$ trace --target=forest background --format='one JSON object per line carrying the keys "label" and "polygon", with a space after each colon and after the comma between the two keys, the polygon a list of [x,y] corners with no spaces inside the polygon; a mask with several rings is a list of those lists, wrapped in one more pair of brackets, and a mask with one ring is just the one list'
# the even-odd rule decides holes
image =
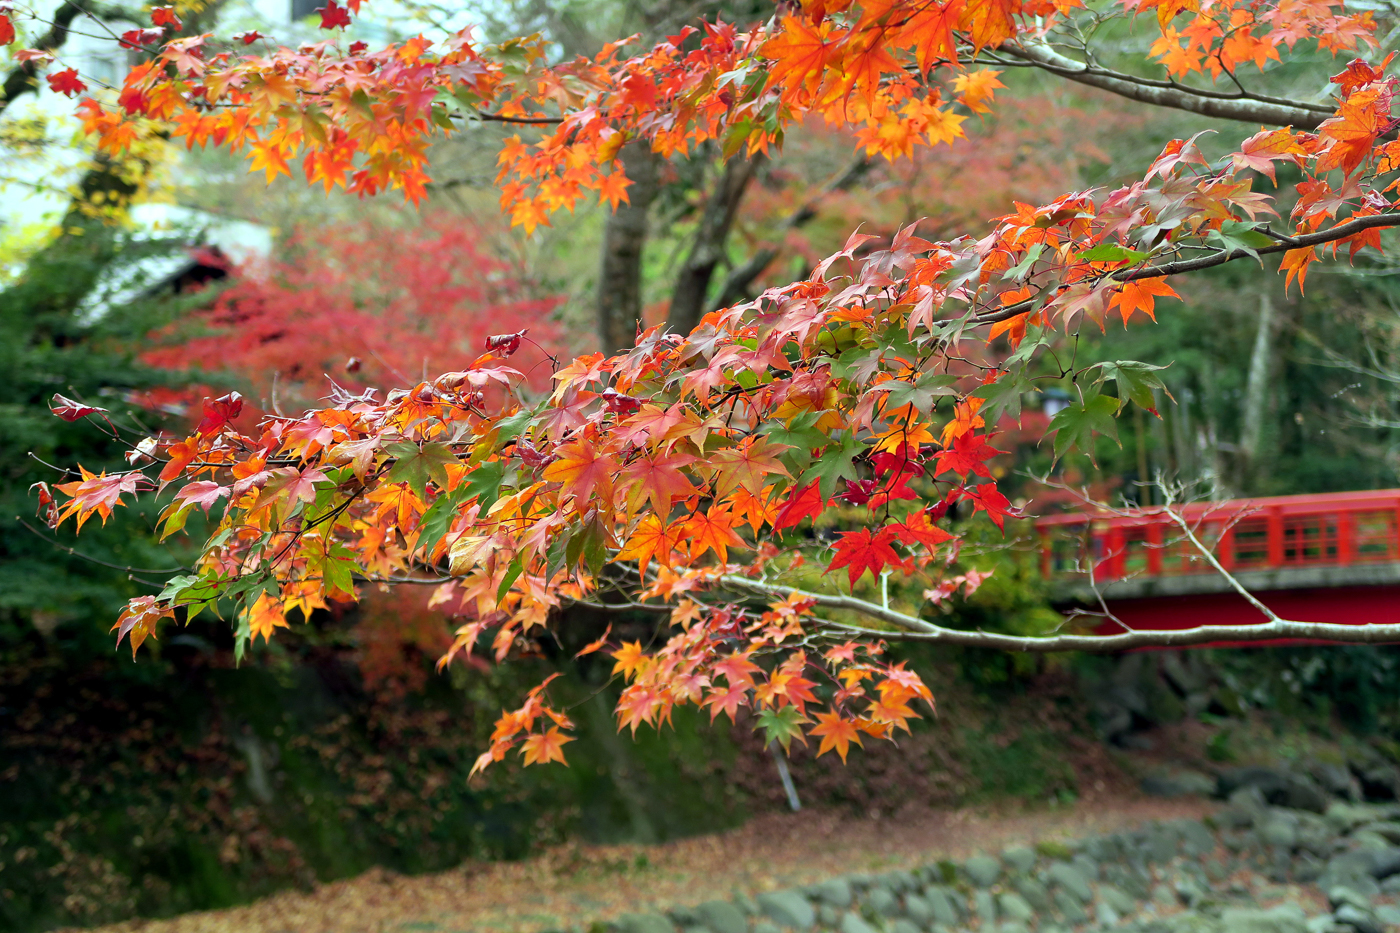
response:
{"label": "forest background", "polygon": [[[375,386],[454,367],[492,335],[530,328],[521,370],[546,383],[545,359],[631,340],[616,324],[634,307],[650,322],[689,317],[799,276],[843,242],[855,217],[883,237],[918,219],[922,236],[973,233],[1016,200],[1035,203],[1066,190],[1121,183],[1173,138],[1201,125],[1031,71],[999,75],[1014,92],[995,114],[967,121],[967,139],[888,164],[852,158],[852,139],[823,125],[802,126],[772,158],[723,163],[712,150],[664,163],[631,154],[632,202],[616,212],[584,207],[527,236],[499,216],[494,178],[503,129],[481,125],[435,149],[436,181],[419,207],[320,194],[297,181],[267,186],[228,155],[157,147],[120,166],[85,157],[70,168],[74,205],[58,223],[38,230],[13,221],[1,228],[0,373],[0,767],[0,923],[24,931],[221,906],[379,866],[423,872],[474,858],[514,858],[571,840],[660,842],[787,806],[770,754],[749,730],[678,711],[675,731],[628,741],[614,733],[608,664],[557,653],[506,669],[461,664],[433,673],[450,631],[434,608],[403,594],[321,611],[234,667],[230,632],[203,620],[162,641],[136,663],[113,651],[106,624],[143,583],[123,567],[166,568],[182,540],[156,541],[152,515],[131,509],[77,543],[34,522],[30,484],[53,477],[46,464],[117,465],[121,452],[84,427],[55,421],[47,402],[54,392],[104,403],[152,422],[189,420],[201,392],[238,390],[263,411],[303,409],[326,391],[325,375]],[[1106,333],[1073,349],[1080,360],[1134,358],[1166,366],[1159,420],[1137,414],[1114,443],[1053,465],[1058,480],[1140,502],[1157,472],[1191,482],[1208,498],[1400,486],[1396,421],[1400,287],[1388,267],[1314,269],[1306,297],[1259,268],[1227,266],[1177,285],[1187,299],[1153,326]],[[848,766],[795,746],[790,766],[804,803],[867,813],[1008,797],[1050,806],[1081,793],[1070,750],[1105,737],[1097,697],[1115,662],[1068,657],[1014,658],[976,651],[899,648],[939,694],[941,715],[900,744],[859,753]],[[1389,649],[1331,648],[1193,654],[1213,699],[1200,711],[1224,759],[1231,722],[1266,713],[1297,730],[1341,723],[1366,738],[1398,736],[1386,703],[1400,681]],[[120,221],[125,205],[159,200],[271,227],[278,240],[272,258],[194,291],[114,289],[152,256],[181,253],[187,234],[139,235]],[[504,767],[487,779],[466,777],[498,710],[556,669],[584,724],[568,769]],[[996,573],[950,609],[949,624],[1013,632],[1034,630],[1051,613],[1022,522],[1003,540],[976,526],[963,568]],[[607,38],[635,31],[661,36],[695,8],[593,0],[502,4],[487,27],[502,37],[542,30],[565,56],[592,53]],[[1053,468],[1039,441],[1047,398],[1027,398],[1028,416],[993,467],[1032,513],[1055,508],[1060,494],[1035,479]],[[49,158],[69,128],[7,111],[3,143],[16,158]],[[1136,716],[1142,728],[1188,715],[1166,681],[1148,678],[1153,700]],[[608,260],[640,250],[642,274],[634,289]],[[427,24],[460,11],[423,4],[411,9]],[[754,10],[701,5],[740,19]]]}

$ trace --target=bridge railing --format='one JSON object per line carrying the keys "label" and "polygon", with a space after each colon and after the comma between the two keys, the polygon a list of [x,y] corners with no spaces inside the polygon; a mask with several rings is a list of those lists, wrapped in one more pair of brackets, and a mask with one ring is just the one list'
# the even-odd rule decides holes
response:
{"label": "bridge railing", "polygon": [[[1209,547],[1222,566],[1231,572],[1281,569],[1317,565],[1348,565],[1371,562],[1400,561],[1400,490],[1287,496],[1189,504],[1177,509],[1199,539]],[[1146,508],[1130,514],[1090,511],[1045,516],[1035,521],[1041,543],[1041,567],[1043,576],[1086,578],[1091,565],[1096,582],[1143,577],[1177,576],[1214,572],[1212,567],[1163,508]]]}

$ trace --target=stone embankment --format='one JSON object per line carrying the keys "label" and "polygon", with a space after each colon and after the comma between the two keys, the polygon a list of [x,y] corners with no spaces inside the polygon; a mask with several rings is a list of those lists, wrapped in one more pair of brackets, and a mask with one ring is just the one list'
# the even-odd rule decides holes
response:
{"label": "stone embankment", "polygon": [[1099,933],[1381,933],[1400,924],[1400,804],[1377,805],[1282,792],[1267,774],[1234,789],[1225,808],[1205,821],[1183,820],[1152,824],[1133,831],[972,857],[962,862],[941,861],[910,871],[836,877],[810,886],[677,907],[662,914],[632,914],[573,928],[600,933],[780,933],[794,930],[842,933]]}

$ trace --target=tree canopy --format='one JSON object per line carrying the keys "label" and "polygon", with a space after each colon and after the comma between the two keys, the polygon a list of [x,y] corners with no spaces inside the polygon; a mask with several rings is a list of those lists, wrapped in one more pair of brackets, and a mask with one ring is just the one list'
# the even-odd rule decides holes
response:
{"label": "tree canopy", "polygon": [[[426,586],[462,623],[442,664],[479,649],[502,663],[546,636],[566,603],[655,614],[655,639],[616,644],[605,635],[582,651],[609,651],[627,684],[617,708],[620,728],[667,722],[674,706],[697,703],[715,716],[749,708],[770,738],[784,744],[810,736],[842,757],[867,738],[890,738],[934,699],[915,672],[883,660],[885,640],[903,638],[1041,651],[1212,642],[1221,631],[1007,636],[938,626],[939,602],[979,584],[977,574],[947,572],[960,541],[945,525],[950,509],[982,514],[999,528],[1016,511],[988,467],[1000,431],[1020,418],[1023,395],[1054,383],[1070,394],[1047,428],[1056,457],[1116,432],[1116,417],[1131,405],[1155,415],[1160,367],[1134,360],[1076,363],[1074,339],[1081,329],[1154,320],[1176,277],[1236,262],[1278,263],[1288,286],[1302,288],[1315,261],[1378,252],[1383,228],[1398,226],[1395,80],[1377,54],[1377,15],[1328,0],[1117,2],[1089,7],[1073,0],[890,0],[782,5],[758,22],[703,19],[646,48],[621,38],[588,57],[560,59],[540,35],[486,45],[471,28],[436,43],[421,36],[378,49],[337,39],[360,5],[322,7],[326,41],[285,49],[254,33],[184,35],[171,7],[118,40],[143,56],[114,94],[95,93],[74,69],[50,70],[49,86],[74,98],[86,129],[111,156],[155,135],[240,151],[271,181],[299,162],[308,183],[369,196],[394,188],[415,202],[429,183],[429,143],[476,120],[519,127],[499,151],[501,205],[527,234],[588,196],[621,213],[642,184],[646,160],[717,146],[741,191],[742,168],[778,148],[798,121],[820,121],[852,131],[862,159],[896,159],[959,139],[970,116],[995,112],[1007,69],[1030,68],[1137,102],[1247,124],[1235,137],[1199,134],[1170,142],[1130,185],[1066,192],[1041,204],[1013,203],[978,236],[929,240],[911,223],[887,239],[854,229],[844,247],[795,280],[717,309],[637,331],[631,344],[559,362],[547,391],[535,392],[511,360],[531,336],[522,331],[492,335],[468,366],[379,395],[332,386],[327,407],[250,422],[238,395],[209,399],[189,436],[131,438],[135,468],[38,488],[50,525],[103,519],[132,495],[166,492],[161,533],[176,535],[197,510],[213,517],[199,560],[156,593],[132,599],[114,629],[135,650],[164,623],[212,610],[234,615],[239,648],[366,586]],[[570,717],[550,703],[547,681],[501,717],[480,768],[516,750],[527,764],[564,760]],[[1393,626],[1318,626],[1271,618],[1227,633],[1234,640],[1298,635],[1364,642],[1397,637]],[[1150,31],[1146,58],[1109,65],[1108,37]],[[104,414],[84,402],[55,401],[55,413],[69,420]],[[49,62],[52,51],[19,52],[25,67]],[[1331,70],[1326,98],[1298,90],[1318,81]]]}

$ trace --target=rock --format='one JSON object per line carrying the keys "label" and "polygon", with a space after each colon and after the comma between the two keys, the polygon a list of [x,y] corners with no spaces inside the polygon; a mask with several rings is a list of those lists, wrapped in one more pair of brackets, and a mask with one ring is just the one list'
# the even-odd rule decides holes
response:
{"label": "rock", "polygon": [[1330,907],[1334,910],[1345,904],[1350,904],[1363,910],[1371,910],[1371,898],[1360,891],[1345,885],[1335,885],[1328,889],[1327,896]]}
{"label": "rock", "polygon": [[1294,815],[1284,810],[1270,809],[1256,825],[1256,831],[1263,842],[1267,845],[1290,850],[1295,846],[1298,840],[1298,820]]}
{"label": "rock", "polygon": [[1031,904],[1019,894],[1012,892],[1002,892],[997,899],[997,904],[1000,914],[1011,920],[1028,923],[1034,919],[1035,911]]}
{"label": "rock", "polygon": [[675,933],[675,924],[668,918],[659,914],[647,913],[639,914],[624,914],[615,921],[616,926],[624,933]]}
{"label": "rock", "polygon": [[998,915],[995,899],[989,891],[980,890],[974,893],[974,906],[977,915],[985,927],[989,927],[996,922]]}
{"label": "rock", "polygon": [[890,927],[891,933],[922,933],[921,928],[907,919],[902,918],[894,920]]}
{"label": "rock", "polygon": [[841,933],[877,933],[874,927],[853,910],[843,915],[838,928]]}
{"label": "rock", "polygon": [[731,902],[720,900],[712,900],[701,903],[694,908],[694,914],[701,924],[714,933],[748,933],[748,924],[743,912]]}
{"label": "rock", "polygon": [[909,919],[921,927],[925,927],[935,919],[935,915],[931,905],[926,899],[916,894],[906,895],[905,904],[905,912]]}
{"label": "rock", "polygon": [[1155,885],[1151,893],[1151,900],[1162,907],[1172,907],[1176,906],[1178,902],[1175,893],[1165,884],[1160,883]]}
{"label": "rock", "polygon": [[1042,840],[1035,845],[1036,852],[1045,858],[1063,860],[1069,860],[1074,854],[1072,848],[1063,841],[1055,840]]}
{"label": "rock", "polygon": [[986,888],[996,883],[1002,872],[1001,863],[996,859],[989,856],[979,855],[968,859],[963,866],[964,873],[975,886],[982,888]]}
{"label": "rock", "polygon": [[795,891],[778,891],[759,894],[756,901],[763,914],[780,925],[787,926],[802,931],[810,930],[816,922],[815,912],[811,904]]}
{"label": "rock", "polygon": [[1180,901],[1190,907],[1194,907],[1206,898],[1207,892],[1194,878],[1184,877],[1177,881],[1175,885],[1175,890]]}
{"label": "rock", "polygon": [[837,926],[843,913],[843,911],[829,904],[821,904],[816,907],[817,921],[818,925],[824,929],[830,929]]}
{"label": "rock", "polygon": [[1303,854],[1294,859],[1291,871],[1291,876],[1294,881],[1301,883],[1311,883],[1316,881],[1322,876],[1324,869],[1324,863],[1319,859],[1307,854]]}
{"label": "rock", "polygon": [[[1062,891],[1068,892],[1080,903],[1088,903],[1092,898],[1092,892],[1086,879],[1077,866],[1069,863],[1057,862],[1050,867],[1047,873],[1048,880]],[[1057,895],[1057,904],[1059,899]]]}
{"label": "rock", "polygon": [[1052,902],[1047,888],[1037,879],[1027,876],[1013,878],[1011,883],[1017,892],[1038,912],[1048,912],[1052,907]]}
{"label": "rock", "polygon": [[890,917],[896,916],[902,913],[899,901],[893,893],[884,887],[874,887],[867,894],[864,902],[866,907],[875,914],[879,916]]}
{"label": "rock", "polygon": [[1030,872],[1036,863],[1037,857],[1034,851],[1026,847],[1014,847],[1003,850],[1002,861],[1010,872],[1024,874]]}
{"label": "rock", "polygon": [[1116,911],[1110,906],[1104,902],[1100,902],[1095,905],[1095,921],[1101,927],[1113,927],[1119,924],[1120,918]]}
{"label": "rock", "polygon": [[1390,821],[1377,821],[1363,824],[1356,828],[1355,832],[1369,832],[1380,836],[1390,843],[1400,843],[1400,822]]}
{"label": "rock", "polygon": [[1380,852],[1390,848],[1390,841],[1379,834],[1362,829],[1353,831],[1350,837],[1354,846],[1358,849],[1364,851]]}
{"label": "rock", "polygon": [[1400,848],[1391,847],[1385,850],[1379,850],[1371,853],[1370,866],[1370,873],[1372,877],[1378,880],[1387,878],[1400,872]]}
{"label": "rock", "polygon": [[1361,790],[1359,782],[1345,765],[1311,759],[1305,764],[1305,770],[1323,789],[1333,796],[1352,801],[1361,800]]}
{"label": "rock", "polygon": [[1177,855],[1179,844],[1175,834],[1165,827],[1155,826],[1150,830],[1146,844],[1146,854],[1150,861],[1165,864]]}
{"label": "rock", "polygon": [[1097,880],[1100,873],[1100,868],[1098,863],[1094,860],[1082,854],[1075,856],[1071,863],[1081,876],[1087,880]]}
{"label": "rock", "polygon": [[1157,772],[1149,775],[1141,781],[1140,787],[1143,792],[1151,796],[1171,798],[1187,796],[1210,796],[1215,793],[1217,785],[1216,780],[1201,772],[1190,770],[1173,770]]}
{"label": "rock", "polygon": [[849,907],[853,901],[853,894],[851,884],[847,878],[835,878],[813,886],[812,891],[813,897],[820,902],[841,908]]}
{"label": "rock", "polygon": [[1298,905],[1289,903],[1266,910],[1255,908],[1228,908],[1221,913],[1221,921],[1225,933],[1307,933],[1306,920],[1303,910]]}
{"label": "rock", "polygon": [[1199,857],[1213,852],[1218,844],[1213,833],[1200,821],[1186,819],[1175,822],[1176,828],[1182,838],[1183,848],[1187,855]]}
{"label": "rock", "polygon": [[1392,801],[1400,797],[1400,771],[1380,758],[1370,760],[1349,762],[1350,768],[1358,781],[1363,798],[1368,801]]}
{"label": "rock", "polygon": [[997,933],[1030,933],[1029,928],[1025,923],[1018,921],[1008,921],[1002,923],[997,929]]}
{"label": "rock", "polygon": [[1377,820],[1377,809],[1369,805],[1338,802],[1332,802],[1324,813],[1324,818],[1335,831],[1339,833],[1348,832],[1357,826]]}
{"label": "rock", "polygon": [[917,889],[918,884],[913,874],[904,870],[896,870],[887,873],[884,877],[890,888],[897,894],[912,892]]}
{"label": "rock", "polygon": [[1072,926],[1077,926],[1087,921],[1088,917],[1082,906],[1086,899],[1081,900],[1074,895],[1065,887],[1061,887],[1054,891],[1053,898],[1056,906],[1067,923]]}
{"label": "rock", "polygon": [[1109,906],[1120,916],[1126,916],[1136,912],[1137,908],[1137,901],[1119,888],[1108,884],[1100,885],[1098,893],[1101,901]]}
{"label": "rock", "polygon": [[1400,907],[1388,904],[1384,904],[1375,908],[1374,912],[1378,920],[1388,926],[1400,926]]}
{"label": "rock", "polygon": [[782,930],[770,920],[759,920],[753,925],[752,933],[782,933]]}
{"label": "rock", "polygon": [[933,913],[934,920],[938,924],[949,927],[955,926],[961,923],[961,910],[950,891],[940,886],[931,886],[924,891],[924,897]]}
{"label": "rock", "polygon": [[1400,875],[1396,875],[1386,879],[1379,884],[1380,892],[1389,895],[1393,895],[1400,894]]}
{"label": "rock", "polygon": [[1350,904],[1346,904],[1336,910],[1332,916],[1337,923],[1351,928],[1359,933],[1384,933],[1383,928],[1374,914],[1367,910],[1360,909]]}
{"label": "rock", "polygon": [[1248,787],[1257,787],[1267,802],[1274,805],[1322,813],[1326,810],[1329,800],[1325,792],[1309,777],[1280,769],[1261,767],[1245,767],[1225,770],[1218,778],[1218,794],[1228,797],[1236,790]]}

